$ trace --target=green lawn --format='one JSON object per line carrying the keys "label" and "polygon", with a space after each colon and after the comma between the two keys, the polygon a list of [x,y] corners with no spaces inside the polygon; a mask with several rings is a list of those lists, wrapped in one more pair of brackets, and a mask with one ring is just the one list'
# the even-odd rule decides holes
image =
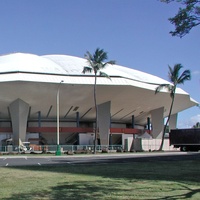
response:
{"label": "green lawn", "polygon": [[0,199],[15,200],[28,200],[26,199],[34,200],[55,199],[59,200],[64,199],[93,199],[97,200],[104,199],[111,199],[115,200],[120,199],[137,199],[135,200],[144,199],[149,200],[153,199],[168,200],[191,199],[200,200],[200,161],[176,161],[162,162],[160,161],[155,163],[149,162],[138,162],[127,164],[115,164],[83,165],[48,166],[18,167],[13,168],[9,167],[0,168],[0,178],[1,182],[0,193]]}

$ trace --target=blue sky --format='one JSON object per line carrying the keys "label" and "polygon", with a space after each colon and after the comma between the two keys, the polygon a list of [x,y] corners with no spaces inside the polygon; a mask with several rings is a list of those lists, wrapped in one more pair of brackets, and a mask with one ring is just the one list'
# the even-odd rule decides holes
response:
{"label": "blue sky", "polygon": [[[1,46],[0,50],[0,54],[4,54],[18,52],[31,53],[39,55],[52,54],[66,54],[81,57],[83,57],[87,50],[93,52],[98,46],[108,52],[109,59],[116,60],[117,64],[143,71],[168,80],[168,65],[173,66],[174,64],[181,63],[185,69],[190,69],[192,73],[192,80],[187,82],[180,87],[190,94],[196,101],[200,102],[200,40],[199,38],[200,26],[192,30],[189,34],[182,38],[173,37],[168,33],[174,28],[167,19],[173,16],[178,11],[179,4],[175,3],[167,4],[162,3],[158,0],[28,0],[0,0],[0,42]],[[200,108],[194,107],[180,113],[178,120],[178,127],[190,127],[200,120]]]}

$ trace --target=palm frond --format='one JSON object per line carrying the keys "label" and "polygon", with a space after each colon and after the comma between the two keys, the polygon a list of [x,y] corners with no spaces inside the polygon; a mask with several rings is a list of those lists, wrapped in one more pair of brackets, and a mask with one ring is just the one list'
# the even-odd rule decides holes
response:
{"label": "palm frond", "polygon": [[84,73],[84,74],[88,72],[90,73],[94,70],[90,67],[86,67],[88,66],[84,67],[82,73]]}
{"label": "palm frond", "polygon": [[179,84],[183,84],[186,80],[191,80],[191,74],[190,70],[185,70],[178,79],[177,83]]}
{"label": "palm frond", "polygon": [[109,75],[105,73],[100,71],[100,76],[106,77],[107,78],[111,80],[110,76]]}
{"label": "palm frond", "polygon": [[97,74],[97,72],[105,67],[106,65],[111,64],[115,64],[115,61],[111,60],[112,61],[105,62],[105,61],[107,58],[107,52],[106,52],[102,49],[98,48],[94,51],[96,52],[92,55],[88,50],[85,55],[84,54],[86,60],[87,60],[88,65],[92,68],[95,74]]}
{"label": "palm frond", "polygon": [[112,61],[105,62],[102,67],[103,69],[106,65],[111,64],[109,65],[114,65],[116,62],[114,60],[110,60]]}
{"label": "palm frond", "polygon": [[111,64],[112,65],[116,64],[116,61],[114,60],[110,60],[112,61],[108,61],[107,64]]}
{"label": "palm frond", "polygon": [[96,63],[100,63],[105,61],[107,58],[107,52],[104,51],[104,49],[97,48],[93,56],[93,57],[96,62]]}
{"label": "palm frond", "polygon": [[92,55],[88,50],[84,56],[87,60],[91,60],[93,56]]}
{"label": "palm frond", "polygon": [[98,70],[103,69],[103,63],[99,62],[101,63],[96,63],[95,68],[96,66],[97,71],[100,71]]}
{"label": "palm frond", "polygon": [[176,84],[179,76],[180,69],[184,67],[180,64],[175,64],[173,68],[172,68],[169,66],[168,65],[169,69],[169,74],[168,72],[169,80],[174,84]]}
{"label": "palm frond", "polygon": [[88,50],[84,56],[87,61],[88,65],[93,68],[94,68],[94,60],[92,55]]}
{"label": "palm frond", "polygon": [[169,91],[170,91],[170,86],[172,85],[168,84],[160,84],[155,90],[155,94],[159,93],[161,90],[165,88],[166,89]]}

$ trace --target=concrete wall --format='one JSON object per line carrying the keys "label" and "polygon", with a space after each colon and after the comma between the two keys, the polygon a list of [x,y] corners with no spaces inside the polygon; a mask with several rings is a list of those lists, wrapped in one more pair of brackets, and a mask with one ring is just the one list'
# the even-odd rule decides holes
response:
{"label": "concrete wall", "polygon": [[[161,139],[142,139],[142,147],[144,151],[149,151],[149,150],[151,151],[158,150],[160,146],[161,142]],[[175,147],[169,145],[169,140],[167,137],[165,140],[164,138],[164,142],[163,149],[164,151],[175,150],[177,150],[177,148],[173,148]]]}
{"label": "concrete wall", "polygon": [[86,133],[88,134],[84,133],[80,133],[79,136],[79,144],[82,145],[94,145],[94,134],[92,133]]}

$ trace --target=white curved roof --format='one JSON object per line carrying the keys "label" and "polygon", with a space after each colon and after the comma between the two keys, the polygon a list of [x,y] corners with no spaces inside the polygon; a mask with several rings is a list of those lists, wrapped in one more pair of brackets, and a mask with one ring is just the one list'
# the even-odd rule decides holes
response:
{"label": "white curved roof", "polygon": [[[0,73],[6,74],[10,73],[9,76],[2,76],[0,81],[8,81],[21,80],[28,81],[45,82],[49,82],[53,83],[60,82],[61,78],[55,75],[74,76],[79,76],[75,78],[66,77],[62,77],[65,83],[74,84],[93,84],[92,74],[87,74],[88,78],[86,79],[84,74],[82,73],[83,67],[88,65],[86,59],[73,56],[65,55],[49,55],[39,56],[34,54],[22,53],[14,53],[0,56]],[[103,71],[111,77],[116,77],[111,81],[105,78],[97,80],[97,84],[106,85],[127,85],[154,90],[160,84],[169,83],[169,82],[159,77],[137,70],[117,65],[108,65]],[[176,93],[187,94],[186,92],[179,88],[177,88]],[[16,74],[10,75],[13,72],[25,72],[29,75]],[[46,74],[53,75],[55,76],[38,76],[35,74]]]}
{"label": "white curved roof", "polygon": [[65,73],[65,72],[62,67],[61,67],[54,62],[53,62],[50,60],[37,55],[32,54],[18,53],[14,53],[12,54],[11,54],[0,56],[0,73],[13,72],[17,72],[15,71],[22,72],[42,73],[51,73],[58,74]]}
{"label": "white curved roof", "polygon": [[[40,56],[32,54],[22,53],[14,53],[11,54],[0,56],[0,73],[18,72],[41,73],[49,74],[78,75],[83,76],[82,71],[84,66],[87,66],[87,63],[85,59],[77,57],[65,55],[50,55]],[[104,70],[109,76],[113,76],[126,78],[138,81],[143,82],[154,84],[168,83],[167,81],[156,76],[151,75],[140,71],[117,65],[109,65]],[[94,75],[92,74],[86,74],[89,75]]]}
{"label": "white curved roof", "polygon": [[[168,83],[167,81],[156,76],[151,75],[140,71],[125,67],[117,65],[108,65],[103,71],[109,75],[110,76],[114,76],[127,78],[138,81],[155,84]],[[72,56],[64,55],[47,55],[45,56],[41,56],[43,57],[51,60],[62,67],[69,75],[82,75],[83,67],[88,65],[86,60],[82,58]],[[87,74],[90,75],[94,75],[92,74]]]}

